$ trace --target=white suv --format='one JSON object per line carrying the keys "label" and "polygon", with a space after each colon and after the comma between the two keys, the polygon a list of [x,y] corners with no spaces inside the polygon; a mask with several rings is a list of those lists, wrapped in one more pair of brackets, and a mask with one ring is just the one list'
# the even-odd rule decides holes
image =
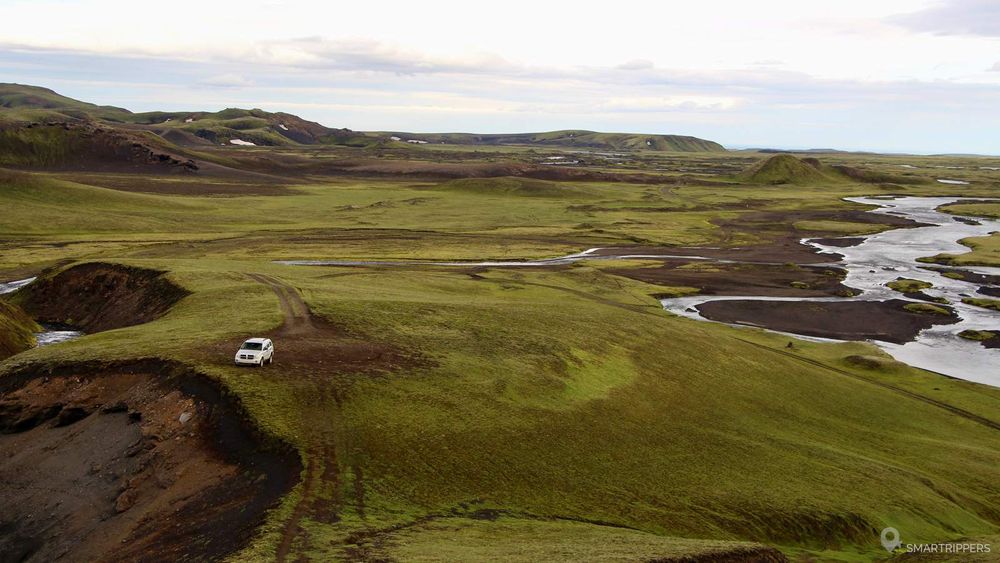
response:
{"label": "white suv", "polygon": [[274,350],[272,340],[265,338],[251,338],[243,343],[237,352],[234,360],[236,365],[253,365],[259,367],[273,362],[273,356]]}

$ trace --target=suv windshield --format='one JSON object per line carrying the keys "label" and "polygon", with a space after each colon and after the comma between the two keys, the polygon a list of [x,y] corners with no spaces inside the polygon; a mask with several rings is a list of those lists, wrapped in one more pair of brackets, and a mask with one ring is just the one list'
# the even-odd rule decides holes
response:
{"label": "suv windshield", "polygon": [[240,349],[245,350],[262,350],[262,343],[250,342],[245,342]]}

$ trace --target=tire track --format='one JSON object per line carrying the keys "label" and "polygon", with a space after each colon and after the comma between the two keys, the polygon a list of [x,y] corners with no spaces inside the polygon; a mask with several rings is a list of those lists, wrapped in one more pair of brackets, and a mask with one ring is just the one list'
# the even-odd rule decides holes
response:
{"label": "tire track", "polygon": [[284,322],[279,333],[284,336],[306,334],[315,330],[310,310],[296,289],[284,282],[274,277],[265,274],[249,273],[248,277],[257,282],[270,287],[278,298],[280,308],[284,316]]}
{"label": "tire track", "polygon": [[[331,445],[324,445],[307,450],[305,470],[302,488],[302,495],[282,529],[280,541],[276,551],[276,561],[281,562],[287,561],[297,539],[303,531],[301,523],[304,518],[319,511],[331,512],[334,519],[339,508],[339,502],[334,502],[332,506],[318,502],[318,492],[324,483],[333,483],[335,488],[339,486],[339,473],[338,460],[335,448]],[[314,324],[311,312],[301,295],[294,287],[272,276],[256,273],[246,273],[249,278],[270,288],[278,299],[284,322],[276,334],[287,337],[303,337],[319,332]],[[322,463],[322,471],[318,466]]]}

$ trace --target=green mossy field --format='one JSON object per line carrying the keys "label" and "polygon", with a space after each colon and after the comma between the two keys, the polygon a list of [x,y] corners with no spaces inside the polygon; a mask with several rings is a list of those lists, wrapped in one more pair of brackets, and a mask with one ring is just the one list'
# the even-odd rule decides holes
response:
{"label": "green mossy field", "polygon": [[[596,247],[739,248],[813,236],[871,233],[891,226],[851,220],[867,208],[841,198],[874,194],[991,196],[996,180],[977,170],[966,186],[932,185],[925,171],[908,172],[911,182],[885,187],[784,158],[768,167],[762,154],[695,153],[689,162],[720,170],[761,162],[748,175],[669,173],[653,184],[513,177],[459,179],[397,176],[293,175],[279,181],[201,174],[178,176],[101,171],[58,173],[0,170],[0,280],[7,281],[95,260],[162,271],[170,281],[190,292],[159,319],[22,352],[0,363],[0,373],[27,366],[154,357],[181,362],[222,383],[246,408],[256,427],[296,447],[305,464],[301,482],[269,515],[250,544],[230,560],[616,560],[634,560],[747,552],[749,557],[858,561],[884,556],[878,532],[888,525],[904,530],[907,542],[945,542],[1000,533],[1000,390],[910,368],[866,343],[819,343],[757,330],[689,320],[666,313],[656,296],[692,294],[696,289],[642,283],[614,272],[648,262],[596,260],[541,267],[430,266],[421,261],[547,259]],[[259,334],[275,335],[276,363],[259,371],[232,367],[233,345]],[[948,158],[837,155],[823,160],[895,175],[900,163],[952,163]],[[305,303],[317,337],[281,336],[291,293]],[[275,260],[413,260],[408,266],[290,266]],[[363,148],[325,147],[315,154],[288,149],[297,158],[376,158]],[[989,262],[993,235],[954,261]],[[526,152],[454,151],[471,162]],[[215,147],[212,162],[241,158],[244,149]],[[260,124],[245,116],[229,116],[251,130]],[[163,194],[163,185],[184,186]]]}

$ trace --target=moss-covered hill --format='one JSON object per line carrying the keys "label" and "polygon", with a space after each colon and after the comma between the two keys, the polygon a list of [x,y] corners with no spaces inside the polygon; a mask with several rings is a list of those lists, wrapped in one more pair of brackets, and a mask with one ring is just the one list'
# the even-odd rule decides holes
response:
{"label": "moss-covered hill", "polygon": [[149,130],[176,144],[186,146],[225,144],[268,146],[284,146],[330,144],[362,147],[395,143],[400,145],[419,146],[423,144],[491,145],[528,145],[587,148],[605,150],[638,150],[692,152],[725,152],[719,143],[689,136],[652,134],[604,133],[581,130],[567,130],[537,133],[509,134],[481,134],[458,133],[432,134],[381,132],[362,132],[327,127],[291,114],[253,109],[228,108],[220,111],[154,112],[134,113],[126,109],[110,106],[100,106],[66,97],[46,88],[17,84],[0,84],[0,122],[62,122],[95,121],[107,125]]}
{"label": "moss-covered hill", "polygon": [[864,183],[873,184],[898,182],[903,183],[923,183],[923,181],[900,177],[892,174],[844,165],[828,165],[813,157],[799,158],[790,154],[776,154],[754,164],[735,177],[739,181],[754,184],[764,184],[821,185],[833,183]]}
{"label": "moss-covered hill", "polygon": [[16,84],[0,84],[0,124],[20,124],[34,122],[90,122],[112,127],[150,131],[174,143],[181,145],[193,145],[224,144],[277,146],[307,144],[355,144],[364,145],[377,142],[377,138],[344,129],[334,129],[285,113],[251,109],[230,108],[215,112],[200,111],[178,112],[155,112],[134,113],[126,109],[110,106],[100,106],[66,97],[46,88]]}
{"label": "moss-covered hill", "polygon": [[0,361],[29,348],[35,345],[35,333],[41,329],[26,313],[14,305],[0,298]]}
{"label": "moss-covered hill", "polygon": [[433,144],[480,145],[490,146],[505,145],[529,145],[563,147],[573,147],[609,150],[638,150],[688,152],[725,152],[725,148],[716,142],[689,136],[653,134],[607,133],[582,130],[561,130],[556,131],[533,133],[500,134],[446,133],[427,134],[398,132],[385,133],[404,142],[425,142]]}

